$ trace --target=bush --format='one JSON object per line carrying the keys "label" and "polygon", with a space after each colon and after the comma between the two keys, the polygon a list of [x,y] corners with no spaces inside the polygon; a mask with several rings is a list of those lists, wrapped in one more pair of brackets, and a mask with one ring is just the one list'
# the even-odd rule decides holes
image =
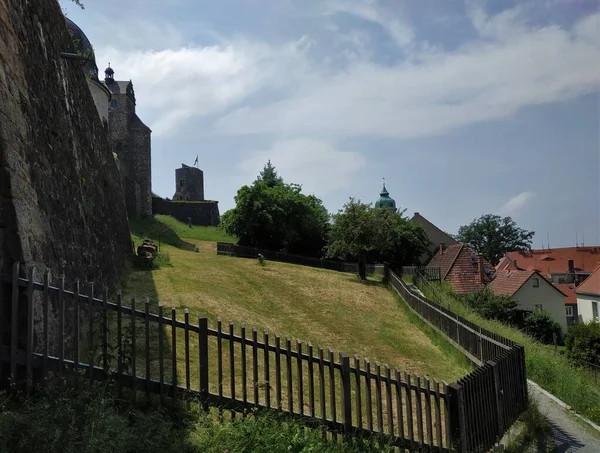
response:
{"label": "bush", "polygon": [[600,366],[600,323],[578,323],[570,326],[567,332],[565,341],[568,358],[576,360],[588,362],[592,364]]}
{"label": "bush", "polygon": [[519,303],[507,296],[495,295],[489,288],[485,288],[484,290],[469,294],[465,296],[465,301],[467,305],[482,316],[486,318],[500,321],[511,325],[516,316],[516,309]]}
{"label": "bush", "polygon": [[545,312],[532,312],[524,318],[524,331],[533,338],[545,344],[552,344],[554,341],[554,334],[556,334],[556,340],[558,344],[562,344],[562,329],[560,325],[552,319],[549,313]]}

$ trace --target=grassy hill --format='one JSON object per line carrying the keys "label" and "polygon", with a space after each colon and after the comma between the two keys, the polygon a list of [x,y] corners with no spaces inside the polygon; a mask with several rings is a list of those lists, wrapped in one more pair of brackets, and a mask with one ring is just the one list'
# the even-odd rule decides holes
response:
{"label": "grassy hill", "polygon": [[[124,283],[124,292],[128,295],[157,299],[182,313],[184,308],[189,308],[191,319],[197,319],[198,314],[207,313],[210,324],[215,325],[217,316],[221,316],[224,325],[234,321],[237,330],[242,322],[248,327],[258,327],[260,334],[264,330],[337,350],[436,378],[452,381],[465,374],[469,368],[467,363],[456,355],[449,359],[447,345],[419,328],[408,310],[384,285],[374,279],[362,284],[354,275],[269,261],[262,267],[254,260],[217,255],[214,237],[225,238],[219,231],[195,228],[191,229],[176,220],[158,216],[151,225],[138,224],[134,229],[134,240],[139,241],[144,237],[140,233],[167,226],[174,232],[182,235],[179,241],[169,240],[173,245],[163,245],[160,250],[169,256],[171,265],[152,271],[133,271]],[[199,247],[199,253],[187,250],[190,245]]]}

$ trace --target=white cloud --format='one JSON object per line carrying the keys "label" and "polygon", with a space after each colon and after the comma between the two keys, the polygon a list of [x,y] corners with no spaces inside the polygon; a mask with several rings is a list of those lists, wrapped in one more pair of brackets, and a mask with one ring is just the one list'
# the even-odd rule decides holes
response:
{"label": "white cloud", "polygon": [[523,209],[536,197],[535,193],[528,191],[524,191],[513,197],[508,200],[500,209],[500,213],[503,215],[508,215],[510,216],[515,215]]}
{"label": "white cloud", "polygon": [[175,131],[180,123],[194,116],[203,116],[219,113],[236,105],[262,89],[276,90],[292,83],[305,74],[306,66],[304,55],[312,43],[305,36],[297,41],[278,46],[242,41],[232,42],[226,45],[194,46],[156,51],[121,50],[106,47],[96,49],[96,61],[110,61],[117,80],[133,80],[136,97],[143,100],[140,106],[153,120],[149,125],[153,130],[154,135],[165,135]]}
{"label": "white cloud", "polygon": [[516,27],[520,32],[508,33],[510,20],[516,13],[502,13],[498,16],[478,18],[479,25],[489,38],[470,42],[452,52],[429,49],[393,66],[384,66],[367,61],[357,62],[346,68],[304,80],[279,99],[261,106],[241,108],[221,118],[217,129],[224,134],[268,134],[289,133],[299,135],[334,134],[338,137],[373,135],[403,138],[437,134],[464,125],[505,117],[526,106],[560,101],[597,90],[600,82],[600,64],[598,58],[599,28],[592,25],[600,19],[600,13],[582,20],[570,30],[553,25],[535,28]]}
{"label": "white cloud", "polygon": [[269,149],[255,152],[240,162],[239,167],[243,175],[240,179],[247,181],[254,180],[269,158],[279,174],[287,183],[301,182],[304,193],[314,193],[320,196],[339,189],[346,189],[352,186],[355,177],[367,162],[359,153],[340,151],[327,142],[308,138],[295,138],[277,142]]}

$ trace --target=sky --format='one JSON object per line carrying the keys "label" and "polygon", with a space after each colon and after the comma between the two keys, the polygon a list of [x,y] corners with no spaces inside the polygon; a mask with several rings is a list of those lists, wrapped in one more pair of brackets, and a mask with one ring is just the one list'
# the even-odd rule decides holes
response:
{"label": "sky", "polygon": [[372,204],[378,199],[383,177],[390,195],[409,217],[417,212],[450,234],[486,213],[512,217],[520,227],[536,232],[533,248],[574,246],[576,242],[600,246],[600,13],[597,0],[173,0],[83,0],[83,11],[68,0],[59,0],[66,14],[83,29],[94,47],[100,78],[109,61],[117,80],[132,80],[136,95],[138,116],[152,129],[152,191],[169,198],[175,193],[175,170],[183,163],[193,166],[196,155],[204,174],[206,199],[218,200],[221,213],[235,206],[234,198],[240,186],[252,183],[269,158],[286,182],[301,184],[304,192],[319,196],[330,213],[336,213],[351,196]]}

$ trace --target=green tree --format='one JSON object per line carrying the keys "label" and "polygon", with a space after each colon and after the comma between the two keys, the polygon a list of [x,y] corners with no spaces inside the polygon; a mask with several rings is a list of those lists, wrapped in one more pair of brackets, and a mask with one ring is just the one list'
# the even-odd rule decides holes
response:
{"label": "green tree", "polygon": [[479,291],[464,296],[465,303],[479,314],[486,318],[501,321],[509,324],[513,322],[519,302],[514,300],[507,296],[494,294],[488,287],[483,290]]}
{"label": "green tree", "polygon": [[535,233],[518,227],[511,217],[502,217],[492,214],[486,214],[477,219],[473,220],[469,225],[461,226],[456,237],[457,240],[468,245],[479,253],[483,254],[486,260],[495,265],[508,251],[528,250],[531,246],[533,237]]}
{"label": "green tree", "polygon": [[366,276],[366,264],[367,258],[381,262],[387,262],[394,266],[411,263],[417,260],[426,249],[427,245],[427,236],[420,226],[413,224],[400,214],[396,214],[384,209],[374,208],[350,197],[349,202],[334,216],[327,253],[327,257],[358,261],[360,278],[364,280]]}
{"label": "green tree", "polygon": [[278,185],[283,185],[283,178],[279,177],[274,167],[271,163],[270,158],[267,163],[263,169],[259,174],[257,181],[262,181],[266,183],[268,187],[274,187]]}
{"label": "green tree", "polygon": [[227,233],[238,237],[241,245],[310,256],[320,257],[327,240],[329,229],[329,215],[319,198],[303,194],[299,185],[284,183],[282,178],[278,176],[274,168],[268,163],[261,174],[251,186],[245,185],[239,189],[235,198],[236,206],[222,215],[221,226]]}

